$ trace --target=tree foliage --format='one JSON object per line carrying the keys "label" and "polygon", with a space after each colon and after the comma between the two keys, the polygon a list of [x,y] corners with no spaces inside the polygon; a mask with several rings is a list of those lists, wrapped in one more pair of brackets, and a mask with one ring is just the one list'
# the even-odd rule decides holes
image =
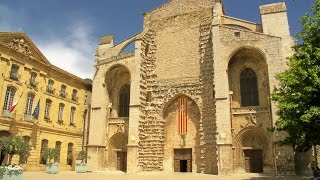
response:
{"label": "tree foliage", "polygon": [[0,149],[1,153],[9,155],[9,164],[11,164],[12,159],[15,154],[19,155],[21,159],[27,159],[27,158],[29,155],[30,147],[21,137],[15,136],[10,136],[0,140]]}
{"label": "tree foliage", "polygon": [[57,163],[59,154],[57,149],[55,148],[48,148],[44,149],[44,150],[41,155],[43,158],[47,160],[48,163],[49,161],[49,164],[52,163],[52,159],[55,163],[56,161]]}
{"label": "tree foliage", "polygon": [[282,142],[287,143],[292,143],[297,151],[306,151],[312,147],[310,146],[320,144],[320,0],[316,0],[311,10],[311,14],[304,15],[301,19],[302,29],[297,36],[303,42],[294,46],[295,54],[289,58],[288,69],[281,73],[277,74],[277,78],[281,84],[272,94],[272,99],[278,103],[278,109],[279,121],[277,121],[276,126],[277,130],[288,132],[288,137]]}

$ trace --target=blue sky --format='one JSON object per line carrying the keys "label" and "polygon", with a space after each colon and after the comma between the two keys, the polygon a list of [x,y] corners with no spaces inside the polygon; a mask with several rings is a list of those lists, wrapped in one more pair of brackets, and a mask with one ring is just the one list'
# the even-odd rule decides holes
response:
{"label": "blue sky", "polygon": [[[166,0],[80,0],[75,1],[67,0],[0,0],[0,31],[22,31],[27,33],[28,35],[51,63],[76,75],[83,78],[92,78],[93,74],[94,55],[100,36],[114,34],[116,42],[118,42],[142,31],[142,14],[168,1]],[[227,15],[246,20],[260,23],[259,5],[275,2],[279,2],[281,0],[224,0],[224,7]],[[302,15],[309,12],[314,0],[286,0],[290,29],[293,35],[297,33],[301,28],[299,20]]]}

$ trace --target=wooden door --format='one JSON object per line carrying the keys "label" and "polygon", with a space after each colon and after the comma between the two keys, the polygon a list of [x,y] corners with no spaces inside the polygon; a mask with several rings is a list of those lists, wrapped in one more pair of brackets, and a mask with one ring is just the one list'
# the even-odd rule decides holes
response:
{"label": "wooden door", "polygon": [[249,173],[262,173],[263,171],[262,151],[263,150],[244,150],[245,160],[245,171]]}
{"label": "wooden door", "polygon": [[117,152],[117,170],[124,171],[128,170],[127,169],[127,152]]}
{"label": "wooden door", "polygon": [[192,149],[174,149],[174,172],[192,172]]}

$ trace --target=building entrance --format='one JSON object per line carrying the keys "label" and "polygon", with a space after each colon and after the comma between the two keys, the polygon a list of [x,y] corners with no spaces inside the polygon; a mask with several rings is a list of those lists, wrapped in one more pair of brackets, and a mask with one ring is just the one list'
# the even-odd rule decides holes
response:
{"label": "building entrance", "polygon": [[249,149],[251,150],[244,150],[245,160],[245,171],[249,173],[262,173],[263,171],[262,151],[263,150],[255,150]]}
{"label": "building entrance", "polygon": [[123,171],[126,172],[127,168],[127,152],[117,152],[117,170]]}
{"label": "building entrance", "polygon": [[192,150],[191,148],[189,149],[174,149],[174,172],[192,172]]}

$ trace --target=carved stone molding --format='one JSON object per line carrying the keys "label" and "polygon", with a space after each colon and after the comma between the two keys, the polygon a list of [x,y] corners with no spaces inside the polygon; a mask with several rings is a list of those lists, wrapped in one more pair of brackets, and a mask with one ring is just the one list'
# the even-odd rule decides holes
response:
{"label": "carved stone molding", "polygon": [[232,115],[247,114],[265,113],[269,113],[269,109],[266,107],[243,107],[239,108],[232,108]]}
{"label": "carved stone molding", "polygon": [[108,124],[125,124],[128,120],[128,118],[108,118]]}
{"label": "carved stone molding", "polygon": [[21,38],[18,38],[14,39],[10,42],[6,43],[6,45],[7,45],[11,48],[15,50],[28,56],[33,57],[32,54],[31,50],[30,52],[30,47],[28,45],[25,41],[25,40]]}
{"label": "carved stone molding", "polygon": [[257,125],[256,116],[252,114],[250,114],[246,116],[245,119],[247,120],[247,124],[246,127],[250,125],[257,126],[259,125]]}

